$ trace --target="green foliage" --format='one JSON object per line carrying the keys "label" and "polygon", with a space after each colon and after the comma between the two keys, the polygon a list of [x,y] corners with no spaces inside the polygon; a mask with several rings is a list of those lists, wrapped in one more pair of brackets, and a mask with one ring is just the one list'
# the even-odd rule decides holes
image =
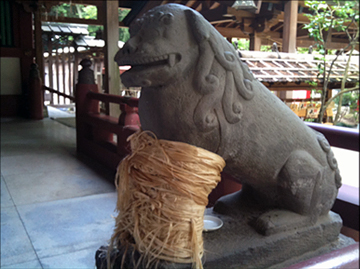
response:
{"label": "green foliage", "polygon": [[[82,9],[84,13],[84,14],[83,18],[88,19],[97,19],[97,10],[96,6],[93,6],[89,5],[85,7],[82,7]],[[83,5],[79,5],[77,6],[81,6]]]}
{"label": "green foliage", "polygon": [[119,40],[125,42],[130,39],[130,34],[128,28],[119,28]]}
{"label": "green foliage", "polygon": [[[305,1],[305,5],[308,6],[312,14],[303,14],[309,18],[309,23],[304,26],[303,29],[308,29],[309,37],[314,39],[316,43],[314,50],[319,56],[314,58],[321,61],[317,67],[319,72],[318,76],[323,82],[323,86],[321,92],[321,106],[318,121],[321,122],[325,110],[328,104],[326,101],[327,87],[330,77],[331,69],[337,57],[331,61],[330,69],[327,71],[326,62],[327,62],[326,55],[331,54],[335,54],[336,50],[327,50],[327,36],[335,32],[342,32],[346,34],[350,43],[342,49],[342,53],[345,49],[350,49],[351,54],[354,48],[354,42],[358,42],[359,20],[359,1],[336,1]],[[344,78],[342,82],[341,91],[344,91],[347,74],[345,73]],[[341,103],[342,98],[341,96],[337,101]],[[350,25],[352,29],[350,31]]]}
{"label": "green foliage", "polygon": [[[47,15],[54,16],[59,16],[75,18],[93,19],[97,19],[97,6],[89,5],[71,4],[64,3],[60,5],[53,6],[51,10]],[[119,28],[119,40],[126,42],[130,37],[129,32],[127,28]],[[103,26],[97,25],[88,25],[89,36],[96,36],[96,32],[103,31]],[[119,9],[119,21],[122,21],[126,17],[130,10],[123,9]]]}
{"label": "green foliage", "polygon": [[299,54],[308,54],[309,50],[309,48],[299,47],[298,46],[297,51]]}
{"label": "green foliage", "polygon": [[63,4],[55,6],[53,6],[48,14],[48,15],[53,16],[67,17],[74,18],[86,18],[85,16],[91,9],[95,9],[95,16],[87,18],[87,19],[92,18],[92,19],[96,19],[97,14],[97,10],[95,6],[91,6],[77,5],[73,5],[65,3],[63,3]]}
{"label": "green foliage", "polygon": [[260,51],[269,52],[273,51],[272,50],[272,46],[264,45],[262,45],[260,49]]}
{"label": "green foliage", "polygon": [[[249,50],[249,46],[250,42],[248,39],[240,38],[242,39],[238,39],[237,42],[237,49],[242,50]],[[236,44],[234,41],[232,42],[235,48],[236,48]]]}
{"label": "green foliage", "polygon": [[326,47],[325,33],[332,29],[333,32],[343,32],[347,30],[347,25],[354,21],[359,22],[359,12],[358,14],[359,5],[358,1],[333,1],[336,3],[334,5],[330,5],[328,1],[305,1],[305,5],[314,13],[310,14],[304,14],[311,21],[302,28],[307,29],[309,33],[309,37],[313,38],[316,42],[316,48],[320,54],[324,55],[327,54]]}
{"label": "green foliage", "polygon": [[[128,28],[119,28],[119,40],[125,42],[129,39],[130,39],[130,35],[129,30]],[[130,11],[129,9],[123,9],[125,10],[119,9],[119,21],[121,21],[127,16]]]}
{"label": "green foliage", "polygon": [[[359,91],[356,91],[352,92],[348,92],[343,94],[342,101],[342,106],[348,106],[352,109],[355,110],[357,107],[357,103],[359,99]],[[339,98],[341,97],[336,97],[334,100],[335,103],[339,103]]]}

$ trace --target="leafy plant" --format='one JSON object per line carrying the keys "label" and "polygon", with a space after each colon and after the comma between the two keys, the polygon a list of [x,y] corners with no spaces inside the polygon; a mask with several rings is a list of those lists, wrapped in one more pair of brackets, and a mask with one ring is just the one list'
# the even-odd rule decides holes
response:
{"label": "leafy plant", "polygon": [[[352,54],[356,45],[359,44],[359,5],[358,1],[335,1],[335,4],[331,5],[326,1],[305,1],[305,5],[314,13],[310,14],[305,14],[309,19],[310,22],[303,27],[308,30],[309,36],[315,40],[316,44],[315,50],[320,54],[318,59],[321,61],[318,63],[319,77],[322,81],[321,100],[321,106],[319,116],[317,120],[318,122],[322,122],[324,114],[328,105],[338,96],[340,104],[338,107],[338,112],[341,110],[342,95],[346,92],[357,90],[359,90],[358,86],[350,89],[346,89],[345,86]],[[340,55],[346,51],[349,51],[348,61],[344,73],[341,85],[341,91],[334,97],[327,101],[326,100],[331,71],[339,55]],[[349,40],[349,43],[337,53],[335,58],[327,65],[328,61],[325,56],[329,54],[328,45],[329,41],[331,41],[331,35],[333,31],[340,32],[345,32]],[[339,112],[336,117],[335,123],[338,119]]]}
{"label": "leafy plant", "polygon": [[[97,19],[97,7],[93,5],[70,4],[64,3],[59,5],[53,6],[51,10],[47,15],[54,16],[59,16],[75,18],[93,19]],[[127,28],[119,28],[119,40],[125,42],[131,37]],[[103,26],[97,25],[88,25],[89,36],[96,36],[97,31],[103,31]],[[127,10],[119,9],[119,21],[122,21],[131,10]]]}
{"label": "leafy plant", "polygon": [[249,50],[249,45],[250,43],[248,39],[240,38],[242,39],[239,39],[235,41],[233,41],[233,44],[236,49],[243,50]]}

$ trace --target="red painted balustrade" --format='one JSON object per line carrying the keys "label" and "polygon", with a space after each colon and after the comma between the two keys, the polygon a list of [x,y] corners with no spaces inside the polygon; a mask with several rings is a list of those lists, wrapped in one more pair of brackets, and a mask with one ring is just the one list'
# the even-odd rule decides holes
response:
{"label": "red painted balustrade", "polygon": [[[128,136],[137,131],[140,127],[139,118],[137,112],[138,102],[138,98],[130,98],[107,94],[98,93],[97,85],[87,84],[78,84],[76,90],[76,114],[77,136],[77,150],[97,160],[107,166],[115,170],[123,157],[129,153],[129,145],[127,141]],[[358,268],[359,260],[359,243],[315,258],[290,267],[291,269],[300,268],[321,268],[318,266],[326,266],[326,268]],[[358,189],[350,186],[345,186],[339,191],[341,192],[332,210],[340,214],[343,219],[344,225],[358,231],[359,229],[359,202],[351,198]],[[337,147],[359,151],[359,131],[338,127],[310,123],[308,126],[324,134],[330,144]],[[209,196],[209,206],[213,206],[216,200],[221,196],[232,193],[241,189],[241,185],[230,176],[223,173],[221,181]],[[122,112],[119,118],[112,117],[100,113],[100,102],[118,104]]]}
{"label": "red painted balustrade", "polygon": [[[137,112],[138,99],[134,98],[130,98],[114,95],[98,93],[98,89],[96,84],[78,84],[75,92],[76,106],[77,146],[78,151],[90,156],[105,165],[113,169],[117,167],[122,158],[126,156],[129,152],[129,147],[127,141],[128,136],[139,130],[139,118]],[[119,118],[106,115],[100,113],[100,101],[106,103],[114,103],[119,105],[122,112]]]}
{"label": "red painted balustrade", "polygon": [[[129,153],[129,146],[126,141],[127,137],[137,131],[140,125],[137,112],[138,98],[129,98],[115,95],[98,93],[97,85],[89,84],[78,84],[76,91],[76,113],[77,135],[77,151],[87,154],[110,168],[115,169],[123,157]],[[339,196],[332,210],[338,213],[342,216],[345,226],[359,231],[359,202],[351,198],[357,196],[358,188],[348,186],[344,186],[340,189]],[[332,146],[359,151],[359,131],[347,128],[310,123],[307,123],[308,126],[324,134]],[[216,200],[221,196],[232,193],[241,189],[241,185],[230,176],[223,172],[222,180],[209,196],[209,206],[213,206]],[[114,103],[119,105],[122,112],[119,119],[106,115],[100,113],[100,101],[106,103]]]}

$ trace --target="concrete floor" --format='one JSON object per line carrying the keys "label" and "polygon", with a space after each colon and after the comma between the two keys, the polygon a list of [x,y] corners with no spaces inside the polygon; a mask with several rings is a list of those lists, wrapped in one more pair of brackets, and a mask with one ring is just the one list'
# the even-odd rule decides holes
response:
{"label": "concrete floor", "polygon": [[109,170],[88,158],[76,153],[76,141],[75,128],[68,127],[48,118],[40,121],[33,121],[17,119],[1,119],[1,268],[24,268],[28,269],[39,268],[95,268],[95,251],[110,238],[114,224],[113,216],[115,215],[116,196],[114,184],[114,171]]}
{"label": "concrete floor", "polygon": [[[116,197],[114,182],[115,171],[111,171],[88,158],[76,153],[76,138],[75,129],[48,118],[40,121],[32,121],[20,119],[1,119],[1,268],[31,269],[36,268],[56,268],[60,269],[95,268],[94,254],[98,247],[105,244],[111,235],[114,224]],[[335,150],[335,156],[343,161],[339,162],[340,168],[345,174],[344,183],[358,187],[359,177],[358,171],[359,163],[359,152],[344,151],[340,150]],[[67,116],[55,109],[49,109],[49,117],[54,118]],[[351,169],[345,166],[351,163]]]}

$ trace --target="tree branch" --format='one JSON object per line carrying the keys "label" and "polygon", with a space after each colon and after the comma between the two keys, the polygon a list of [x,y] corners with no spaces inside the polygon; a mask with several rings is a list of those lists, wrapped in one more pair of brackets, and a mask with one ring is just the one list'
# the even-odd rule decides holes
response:
{"label": "tree branch", "polygon": [[345,93],[354,91],[358,91],[360,90],[359,86],[357,86],[352,88],[346,89],[345,89],[342,91],[341,91],[334,96],[332,97],[326,102],[325,107],[326,109],[330,104],[331,102],[339,96],[344,94]]}

